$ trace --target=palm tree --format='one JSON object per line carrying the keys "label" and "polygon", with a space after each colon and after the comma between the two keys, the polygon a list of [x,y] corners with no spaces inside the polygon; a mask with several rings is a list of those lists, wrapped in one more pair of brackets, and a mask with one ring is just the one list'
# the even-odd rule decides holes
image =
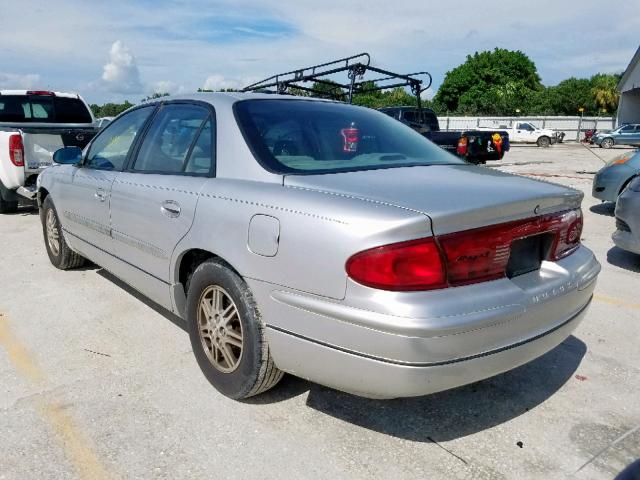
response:
{"label": "palm tree", "polygon": [[597,109],[613,112],[617,110],[620,94],[616,87],[619,80],[619,75],[598,74],[591,77],[592,89],[592,93]]}

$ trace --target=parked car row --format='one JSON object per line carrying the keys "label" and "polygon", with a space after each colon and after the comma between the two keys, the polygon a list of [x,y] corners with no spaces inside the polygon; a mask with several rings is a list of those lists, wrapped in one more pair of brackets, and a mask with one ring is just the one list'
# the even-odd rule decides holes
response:
{"label": "parked car row", "polygon": [[640,150],[626,151],[608,162],[594,177],[591,195],[603,201],[615,202],[616,230],[612,237],[615,244],[619,247],[633,253],[640,254]]}
{"label": "parked car row", "polygon": [[285,372],[363,396],[387,398],[421,395],[480,380],[530,361],[558,345],[576,328],[588,308],[601,265],[582,243],[581,191],[472,165],[444,151],[407,126],[376,110],[331,101],[260,93],[205,93],[178,97],[165,97],[131,108],[102,129],[84,149],[70,145],[55,152],[53,165],[40,174],[37,191],[46,250],[53,265],[61,269],[75,268],[89,260],[112,272],[139,292],[186,320],[194,354],[206,378],[224,395],[238,399],[261,393],[276,385]]}

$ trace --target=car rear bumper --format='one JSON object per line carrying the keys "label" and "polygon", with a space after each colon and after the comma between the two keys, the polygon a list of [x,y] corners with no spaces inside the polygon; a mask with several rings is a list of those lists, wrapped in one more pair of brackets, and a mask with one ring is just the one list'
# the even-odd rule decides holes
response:
{"label": "car rear bumper", "polygon": [[[587,310],[588,302],[579,312],[546,332],[496,350],[480,353],[475,356],[439,363],[420,365],[395,363],[346,351],[274,329],[269,329],[268,341],[273,352],[286,351],[289,358],[295,359],[295,362],[287,361],[284,367],[290,369],[291,373],[340,390],[371,398],[393,398],[425,395],[471,383],[502,373],[534,360],[563,342],[581,322]],[[280,358],[275,357],[276,364],[281,365]]]}
{"label": "car rear bumper", "polygon": [[581,247],[578,251],[557,263],[545,262],[540,270],[514,278],[428,292],[380,292],[349,282],[346,299],[340,302],[289,290],[254,280],[249,282],[267,327],[267,338],[276,364],[283,370],[328,386],[365,396],[388,398],[428,394],[479,380],[513,368],[541,355],[563,341],[581,320],[592,295],[600,265],[588,249]]}

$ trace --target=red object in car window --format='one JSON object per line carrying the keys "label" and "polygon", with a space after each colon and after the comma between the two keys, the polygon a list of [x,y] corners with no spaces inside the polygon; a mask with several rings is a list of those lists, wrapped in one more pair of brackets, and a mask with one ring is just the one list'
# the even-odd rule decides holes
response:
{"label": "red object in car window", "polygon": [[356,152],[357,150],[359,138],[359,132],[354,123],[352,122],[350,127],[348,128],[341,129],[340,132],[343,138],[343,152]]}

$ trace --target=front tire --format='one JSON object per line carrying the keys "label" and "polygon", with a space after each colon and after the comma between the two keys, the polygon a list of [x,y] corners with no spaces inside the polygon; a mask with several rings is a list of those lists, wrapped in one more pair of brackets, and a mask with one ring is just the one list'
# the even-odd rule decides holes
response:
{"label": "front tire", "polygon": [[614,140],[611,138],[607,138],[603,139],[600,145],[602,147],[606,149],[609,149],[613,147],[614,145]]}
{"label": "front tire", "polygon": [[536,143],[537,143],[538,147],[546,148],[550,146],[551,142],[551,140],[550,138],[546,136],[541,136],[543,137],[539,137]]}
{"label": "front tire", "polygon": [[71,250],[66,242],[53,201],[48,195],[43,204],[41,216],[45,246],[51,263],[57,268],[62,270],[66,270],[81,267],[85,262],[85,258]]}
{"label": "front tire", "polygon": [[221,261],[209,260],[199,265],[193,273],[188,282],[187,305],[187,319],[191,345],[198,364],[206,378],[219,392],[233,399],[244,399],[264,392],[276,385],[283,376],[283,372],[276,367],[270,353],[259,311],[249,288],[239,275]]}

